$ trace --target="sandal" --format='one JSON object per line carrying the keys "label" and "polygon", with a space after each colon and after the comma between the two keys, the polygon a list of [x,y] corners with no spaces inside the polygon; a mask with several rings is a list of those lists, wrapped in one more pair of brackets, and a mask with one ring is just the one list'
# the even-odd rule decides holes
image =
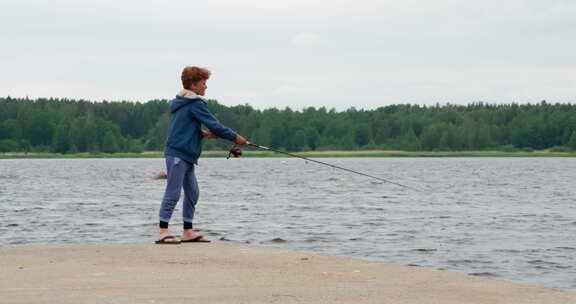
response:
{"label": "sandal", "polygon": [[203,242],[208,243],[212,241],[205,239],[204,238],[202,235],[200,235],[195,238],[188,240],[184,240],[180,241],[183,243],[198,242]]}
{"label": "sandal", "polygon": [[166,240],[173,239],[178,239],[174,236],[170,235],[158,240],[157,241],[156,239],[155,244],[179,244],[182,242],[180,241],[175,242],[173,241],[168,241]]}

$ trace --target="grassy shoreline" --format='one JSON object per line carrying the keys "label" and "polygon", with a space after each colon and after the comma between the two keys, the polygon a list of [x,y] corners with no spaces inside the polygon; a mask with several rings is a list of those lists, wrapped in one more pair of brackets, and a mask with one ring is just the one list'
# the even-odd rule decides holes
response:
{"label": "grassy shoreline", "polygon": [[[293,153],[301,156],[314,158],[355,157],[576,157],[576,152],[553,152],[545,151],[523,152],[483,151],[438,152],[420,151],[415,152],[405,151],[388,151],[378,150],[376,151],[314,151]],[[0,153],[0,159],[61,159],[96,158],[164,158],[163,152],[153,151],[142,153],[103,153],[93,154],[85,153],[69,154],[47,153]],[[285,158],[290,156],[282,154],[263,151],[244,151],[242,157],[278,157]],[[224,151],[204,151],[202,157],[206,158],[220,158],[227,157],[228,153]]]}

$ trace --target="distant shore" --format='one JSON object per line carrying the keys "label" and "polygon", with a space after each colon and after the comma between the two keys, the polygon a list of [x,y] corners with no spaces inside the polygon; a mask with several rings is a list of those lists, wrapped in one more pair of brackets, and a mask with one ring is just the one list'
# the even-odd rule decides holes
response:
{"label": "distant shore", "polygon": [[[443,151],[407,151],[385,150],[356,150],[352,151],[318,151],[292,152],[295,154],[306,157],[315,158],[340,157],[576,157],[576,152],[552,152],[545,150],[530,152],[521,151],[517,152],[489,151],[457,151],[453,152]],[[12,153],[0,153],[0,159],[49,159],[60,158],[65,159],[88,158],[160,158],[164,157],[163,153],[159,151],[148,151],[141,153],[98,153],[94,154],[88,153],[64,154],[54,153],[26,153],[22,152]],[[282,154],[265,151],[243,151],[242,157],[272,157],[285,158],[289,156]],[[221,158],[229,156],[226,151],[204,151],[201,157],[216,158]]]}
{"label": "distant shore", "polygon": [[35,303],[119,303],[366,303],[411,304],[430,303],[459,304],[539,304],[544,303],[567,304],[576,303],[576,292],[531,286],[427,268],[395,265],[248,245],[217,242],[207,244],[156,245],[150,243],[22,246],[0,246],[0,288],[1,302],[6,304]]}

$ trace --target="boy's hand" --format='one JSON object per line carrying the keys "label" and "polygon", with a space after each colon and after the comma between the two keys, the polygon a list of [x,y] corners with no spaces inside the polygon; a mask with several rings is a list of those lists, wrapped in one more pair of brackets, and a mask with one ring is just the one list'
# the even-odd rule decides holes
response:
{"label": "boy's hand", "polygon": [[202,133],[203,137],[212,139],[216,139],[219,137],[215,135],[212,132],[204,130],[202,130]]}
{"label": "boy's hand", "polygon": [[236,140],[237,141],[235,141],[237,145],[241,145],[241,146],[245,145],[249,145],[251,143],[248,141],[243,137],[239,135],[237,135]]}

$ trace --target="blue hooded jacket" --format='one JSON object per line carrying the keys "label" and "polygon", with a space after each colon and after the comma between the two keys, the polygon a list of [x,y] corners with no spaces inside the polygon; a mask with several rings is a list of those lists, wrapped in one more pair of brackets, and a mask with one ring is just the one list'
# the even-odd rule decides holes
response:
{"label": "blue hooded jacket", "polygon": [[221,138],[235,141],[237,134],[232,130],[219,122],[208,109],[207,104],[202,98],[187,98],[179,95],[170,102],[170,108],[171,118],[168,131],[168,135],[166,140],[165,155],[175,156],[193,164],[197,164],[202,150],[202,141],[203,137],[202,133],[201,124],[205,125],[212,133]]}

